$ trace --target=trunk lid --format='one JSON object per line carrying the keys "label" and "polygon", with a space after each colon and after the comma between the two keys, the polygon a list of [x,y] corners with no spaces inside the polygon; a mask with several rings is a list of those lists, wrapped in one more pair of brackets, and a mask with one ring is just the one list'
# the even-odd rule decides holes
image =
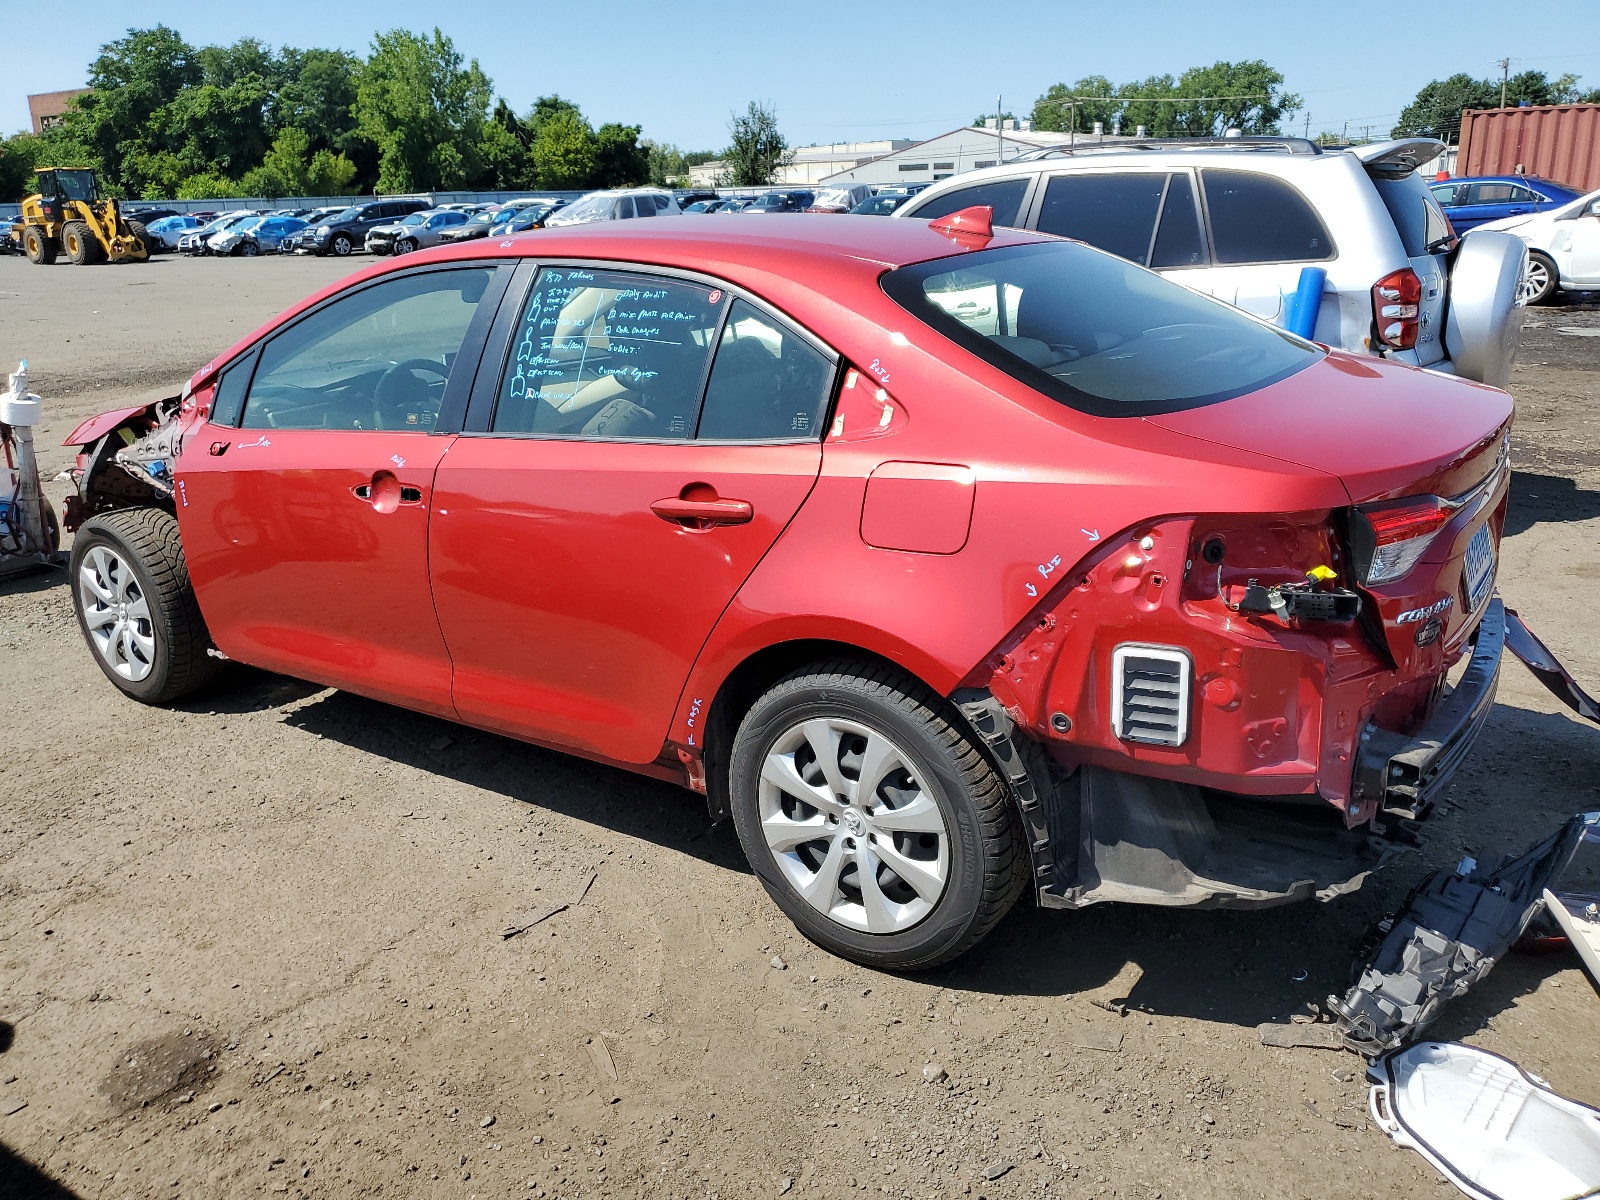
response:
{"label": "trunk lid", "polygon": [[1335,475],[1342,481],[1353,503],[1418,494],[1456,495],[1471,488],[1493,469],[1500,441],[1512,419],[1513,399],[1502,391],[1379,359],[1332,351],[1321,362],[1259,391],[1211,405],[1143,418],[1170,430]]}

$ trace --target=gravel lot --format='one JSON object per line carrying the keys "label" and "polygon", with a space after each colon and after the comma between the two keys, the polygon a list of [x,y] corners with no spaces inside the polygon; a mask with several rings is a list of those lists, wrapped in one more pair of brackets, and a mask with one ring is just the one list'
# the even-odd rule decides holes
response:
{"label": "gravel lot", "polygon": [[[222,686],[174,710],[148,710],[118,698],[82,646],[61,573],[0,583],[0,719],[0,1195],[62,1197],[684,1197],[837,1196],[1438,1197],[1452,1192],[1418,1156],[1397,1150],[1367,1122],[1360,1060],[1343,1052],[1262,1048],[1254,1025],[1345,987],[1363,932],[1424,873],[1469,853],[1519,852],[1576,810],[1596,808],[1600,732],[1571,718],[1509,658],[1494,716],[1424,849],[1346,900],[1252,914],[1108,907],[1057,915],[1019,907],[974,955],[916,978],[876,974],[833,959],[797,937],[745,869],[731,829],[710,829],[701,800],[674,788],[350,696],[239,667]],[[0,258],[0,366],[26,355],[48,411],[40,439],[48,475],[70,464],[60,437],[96,410],[175,391],[191,370],[293,301],[367,260],[162,258],[146,265],[81,269]],[[1522,404],[1501,590],[1580,678],[1600,683],[1600,397],[1600,337],[1600,312],[1530,309],[1514,390]],[[1510,957],[1435,1029],[1513,1058],[1569,1096],[1600,1104],[1600,999],[1571,954]],[[499,933],[563,902],[573,905],[510,941]]]}

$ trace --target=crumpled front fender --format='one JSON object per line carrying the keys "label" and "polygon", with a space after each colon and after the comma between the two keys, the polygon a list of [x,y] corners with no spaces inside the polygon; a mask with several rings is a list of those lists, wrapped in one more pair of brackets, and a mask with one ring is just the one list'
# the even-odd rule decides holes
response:
{"label": "crumpled front fender", "polygon": [[157,402],[151,403],[114,409],[87,419],[74,429],[62,442],[62,446],[88,446],[136,416],[153,413]]}

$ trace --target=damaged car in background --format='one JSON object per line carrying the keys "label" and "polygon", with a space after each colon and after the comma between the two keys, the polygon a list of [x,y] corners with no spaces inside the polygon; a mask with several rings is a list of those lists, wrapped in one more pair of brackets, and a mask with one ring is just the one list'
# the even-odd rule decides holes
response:
{"label": "damaged car in background", "polygon": [[166,704],[210,682],[229,658],[580,755],[704,792],[714,818],[731,818],[759,881],[805,935],[836,954],[883,969],[924,969],[974,947],[1019,897],[1066,910],[1109,901],[1174,906],[1265,906],[1347,893],[1418,832],[1491,711],[1508,620],[1494,587],[1508,492],[1511,398],[1497,389],[1315,344],[1077,241],[996,226],[978,205],[934,221],[784,216],[726,231],[698,222],[606,222],[407,254],[331,285],[214,359],[170,402],[107,413],[77,429],[72,592],[88,649],[111,682],[134,700]]}

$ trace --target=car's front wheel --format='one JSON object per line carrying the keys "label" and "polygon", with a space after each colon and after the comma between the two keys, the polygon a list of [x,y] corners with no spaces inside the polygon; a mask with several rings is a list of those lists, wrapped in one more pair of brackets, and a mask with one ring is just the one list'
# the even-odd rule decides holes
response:
{"label": "car's front wheel", "polygon": [[330,250],[335,256],[342,257],[350,255],[353,249],[353,242],[347,234],[339,233],[334,235],[330,242]]}
{"label": "car's front wheel", "polygon": [[400,239],[394,245],[394,254],[401,255],[413,252],[418,248],[416,242],[411,239]]}
{"label": "car's front wheel", "polygon": [[245,257],[252,257],[256,256],[260,253],[259,246],[254,241],[246,241],[240,245],[236,253]]}
{"label": "car's front wheel", "polygon": [[1521,299],[1526,306],[1543,303],[1550,299],[1559,288],[1559,273],[1554,261],[1542,252],[1530,251],[1525,272],[1521,284]]}
{"label": "car's front wheel", "polygon": [[980,941],[1019,897],[1027,881],[1027,848],[1006,787],[950,705],[918,682],[891,667],[843,661],[810,666],[780,681],[751,708],[740,725],[730,754],[730,798],[740,843],[763,886],[805,936],[833,953],[868,966],[901,970],[926,968],[953,959]]}
{"label": "car's front wheel", "polygon": [[103,673],[126,695],[147,704],[165,704],[199,688],[212,678],[220,664],[207,653],[212,643],[191,586],[175,518],[163,509],[124,509],[94,517],[84,524],[75,537],[70,562],[74,601],[81,631]]}

